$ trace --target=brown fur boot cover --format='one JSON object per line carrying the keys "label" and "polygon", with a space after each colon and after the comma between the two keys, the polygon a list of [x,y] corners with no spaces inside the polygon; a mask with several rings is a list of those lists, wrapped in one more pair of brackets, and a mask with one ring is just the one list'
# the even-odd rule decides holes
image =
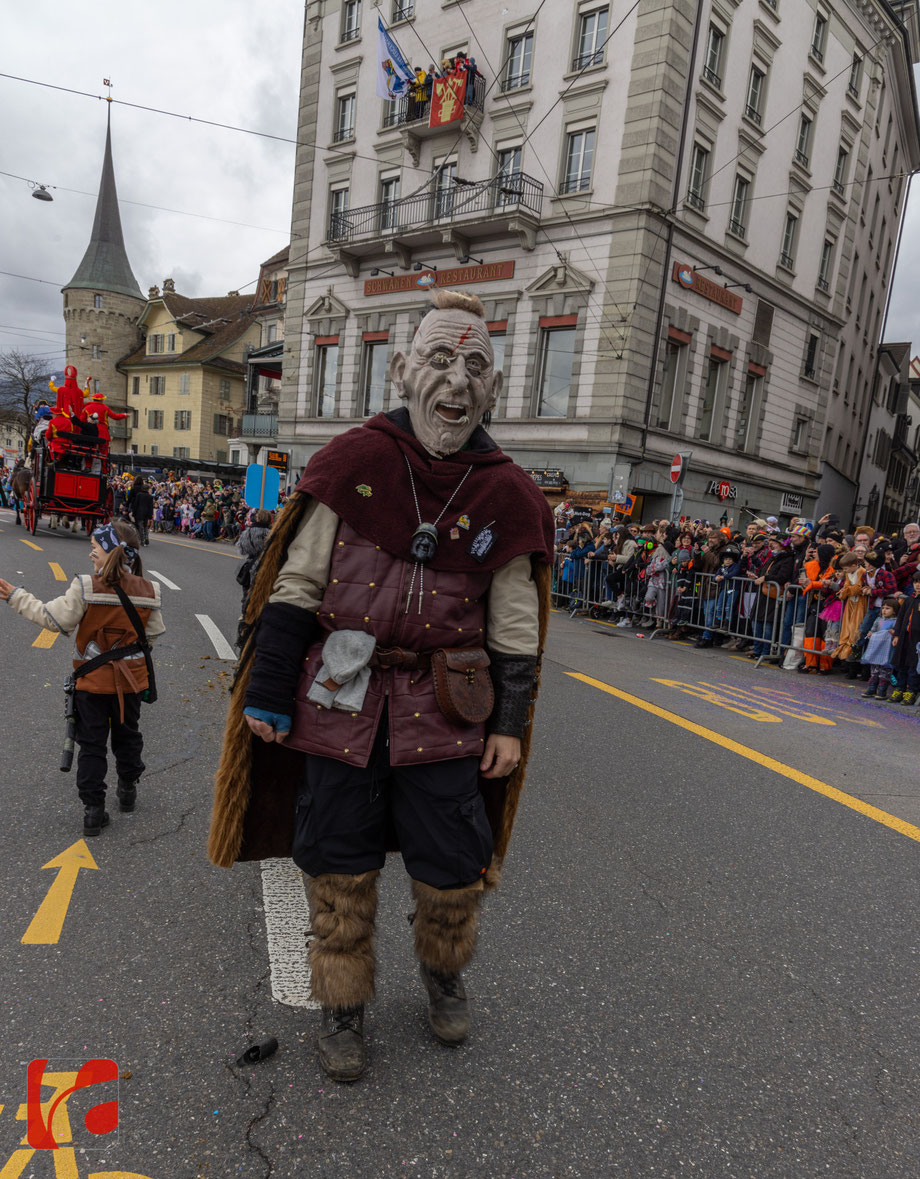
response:
{"label": "brown fur boot cover", "polygon": [[416,905],[413,923],[416,955],[421,963],[442,974],[454,974],[460,972],[472,958],[476,945],[483,888],[481,880],[465,888],[440,890],[416,880],[412,880],[412,892]]}
{"label": "brown fur boot cover", "polygon": [[313,937],[309,951],[313,996],[323,1008],[342,1009],[361,1006],[373,998],[375,965],[373,941],[377,899],[376,883],[380,871],[374,870],[357,875],[327,874],[307,878]]}

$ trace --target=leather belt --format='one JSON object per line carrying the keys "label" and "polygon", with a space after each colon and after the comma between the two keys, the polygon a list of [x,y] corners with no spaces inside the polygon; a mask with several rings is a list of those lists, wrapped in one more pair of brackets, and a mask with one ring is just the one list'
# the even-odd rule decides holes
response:
{"label": "leather belt", "polygon": [[387,649],[376,647],[368,663],[368,667],[397,668],[405,670],[426,670],[430,668],[431,662],[431,655],[427,653],[416,652],[396,647],[396,648]]}

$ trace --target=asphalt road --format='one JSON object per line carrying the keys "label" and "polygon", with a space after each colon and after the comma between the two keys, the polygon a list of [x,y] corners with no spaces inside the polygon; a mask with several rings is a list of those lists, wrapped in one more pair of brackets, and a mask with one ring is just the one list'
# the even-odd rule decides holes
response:
{"label": "asphalt road", "polygon": [[[81,839],[74,779],[59,772],[61,684],[69,664],[70,640],[35,648],[38,629],[0,609],[2,777],[0,979],[7,1047],[0,1071],[0,1178],[349,1179],[585,1179],[702,1176],[915,1178],[920,1171],[916,896],[920,879],[920,712],[862,701],[853,685],[760,668],[715,650],[699,651],[557,614],[553,618],[529,778],[502,886],[487,902],[480,952],[466,975],[474,1005],[474,1036],[458,1051],[432,1041],[412,955],[407,881],[398,860],[388,864],[380,892],[378,998],[368,1014],[371,1066],[360,1083],[343,1087],[323,1078],[313,1052],[316,1012],[275,998],[285,963],[268,952],[267,918],[299,941],[304,922],[267,904],[259,865],[214,869],[204,851],[229,672],[196,614],[206,616],[232,641],[239,603],[231,548],[154,536],[143,561],[162,578],[167,630],[156,653],[161,701],[143,711],[147,770],[137,811],[86,844],[97,867],[78,871],[56,942],[22,943],[59,870],[42,868]],[[119,1131],[95,1138],[82,1127],[81,1111],[116,1094],[115,1083],[73,1095],[68,1102],[73,1143],[52,1154],[24,1147],[27,1062],[48,1058],[47,1074],[67,1078],[92,1056],[118,1065]],[[0,575],[50,599],[89,564],[86,539],[39,530],[31,543],[0,510]],[[237,1069],[233,1060],[254,1038],[275,1034],[280,1049],[266,1062]]]}

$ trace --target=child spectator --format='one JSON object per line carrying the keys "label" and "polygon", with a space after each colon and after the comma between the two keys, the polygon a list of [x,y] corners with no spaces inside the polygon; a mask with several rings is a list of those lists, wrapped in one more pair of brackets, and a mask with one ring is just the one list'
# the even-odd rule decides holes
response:
{"label": "child spectator", "polygon": [[869,666],[871,672],[866,691],[862,694],[866,698],[875,697],[882,700],[886,698],[892,671],[892,642],[896,621],[895,616],[898,606],[896,599],[886,599],[881,609],[880,617],[874,622],[869,632],[861,663]]}
{"label": "child spectator", "polygon": [[920,670],[917,659],[917,646],[920,641],[920,570],[915,570],[909,588],[913,591],[912,596],[902,599],[892,640],[893,651],[892,662],[896,683],[890,698],[892,702],[909,706],[914,704],[920,690]]}

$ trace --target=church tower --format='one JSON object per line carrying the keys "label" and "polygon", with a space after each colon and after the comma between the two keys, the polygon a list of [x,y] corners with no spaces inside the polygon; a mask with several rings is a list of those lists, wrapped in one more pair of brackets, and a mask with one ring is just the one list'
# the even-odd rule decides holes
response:
{"label": "church tower", "polygon": [[[115,368],[118,361],[135,350],[140,342],[138,320],[146,304],[127,258],[122,233],[112,157],[109,105],[103,166],[90,243],[71,281],[62,289],[66,339],[66,364],[76,366],[78,383],[83,388],[88,377],[91,393],[97,389],[106,394],[107,402],[113,409],[124,410],[127,402],[127,378]],[[111,422],[113,439],[121,440],[129,436],[124,427],[131,423],[127,420]]]}

